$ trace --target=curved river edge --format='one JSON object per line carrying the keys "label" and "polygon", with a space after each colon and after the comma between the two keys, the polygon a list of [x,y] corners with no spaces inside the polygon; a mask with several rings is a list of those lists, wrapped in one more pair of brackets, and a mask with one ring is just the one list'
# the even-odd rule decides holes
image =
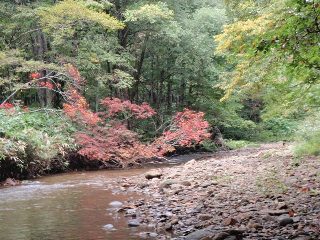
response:
{"label": "curved river edge", "polygon": [[[0,239],[11,240],[40,240],[44,239],[49,240],[61,239],[80,240],[92,239],[99,240],[111,239],[116,240],[133,240],[140,239],[144,237],[150,238],[154,238],[158,236],[152,224],[148,225],[137,223],[136,214],[132,211],[123,212],[124,202],[129,200],[133,201],[145,197],[146,195],[133,191],[130,187],[127,188],[119,187],[119,179],[124,177],[129,179],[136,176],[143,175],[151,168],[163,166],[157,162],[151,163],[144,168],[113,170],[89,171],[66,173],[42,177],[35,180],[24,180],[19,185],[12,187],[5,187],[0,189]],[[194,159],[204,158],[207,154],[192,154],[183,156],[173,157],[169,158],[165,166],[171,166]]]}
{"label": "curved river edge", "polygon": [[196,240],[213,239],[218,240],[255,239],[263,240],[278,239],[315,240],[320,238],[320,159],[316,157],[309,157],[298,159],[293,156],[290,144],[284,146],[281,142],[271,144],[264,144],[259,147],[217,153],[211,157],[200,161],[192,160],[182,165],[152,170],[146,173],[131,177],[119,177],[116,188],[121,192],[133,191],[142,194],[143,198],[127,201],[119,211],[124,213],[138,225],[154,226],[155,230],[159,235],[155,239],[181,239]]}
{"label": "curved river edge", "polygon": [[44,170],[39,167],[39,169],[30,171],[25,170],[21,172],[21,169],[17,168],[14,164],[13,168],[12,165],[11,160],[3,160],[0,166],[0,188],[3,187],[17,186],[21,184],[24,180],[37,179],[43,177],[50,176],[58,174],[78,172],[88,171],[109,170],[111,171],[116,170],[145,169],[156,167],[161,167],[171,165],[176,165],[188,161],[192,159],[200,159],[207,158],[213,154],[209,152],[195,152],[193,153],[177,154],[170,157],[166,157],[146,159],[142,159],[136,162],[132,162],[125,166],[120,165],[116,162],[105,162],[97,160],[89,160],[84,158],[74,157],[70,156],[68,161],[68,167],[63,166],[60,160],[58,164],[51,163],[54,164],[48,170]]}

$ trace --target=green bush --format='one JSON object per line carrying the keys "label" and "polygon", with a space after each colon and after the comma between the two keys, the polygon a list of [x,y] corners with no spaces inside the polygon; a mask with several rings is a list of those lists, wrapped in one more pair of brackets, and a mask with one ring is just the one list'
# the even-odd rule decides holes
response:
{"label": "green bush", "polygon": [[201,149],[203,149],[205,151],[210,152],[214,152],[218,150],[218,148],[212,140],[204,140],[201,144]]}
{"label": "green bush", "polygon": [[295,130],[297,127],[297,120],[284,118],[280,117],[281,118],[274,118],[266,120],[262,123],[261,124],[261,139],[264,140],[264,139],[272,141],[286,140],[290,140],[294,137]]}
{"label": "green bush", "polygon": [[4,176],[4,172],[13,174],[18,171],[22,175],[30,177],[29,176],[45,171],[49,171],[53,161],[61,161],[61,165],[67,163],[63,161],[65,153],[75,148],[74,140],[72,136],[75,129],[71,122],[64,117],[61,113],[31,112],[24,112],[16,109],[15,113],[11,113],[5,110],[0,110],[0,116],[1,120],[0,125],[0,173],[2,177],[10,177],[8,176]]}
{"label": "green bush", "polygon": [[320,155],[320,114],[317,113],[305,119],[300,125],[296,134],[295,140],[296,140],[295,152],[297,156],[306,155]]}
{"label": "green bush", "polygon": [[238,149],[246,147],[255,147],[259,146],[259,144],[252,142],[244,140],[236,140],[228,139],[226,140],[225,141],[225,142],[228,148],[233,149]]}
{"label": "green bush", "polygon": [[224,137],[224,138],[228,139],[245,140],[249,140],[255,137],[256,137],[257,133],[258,133],[257,128],[257,124],[250,120],[247,120],[239,118],[234,118],[236,119],[231,119],[227,122],[223,123],[222,130]]}

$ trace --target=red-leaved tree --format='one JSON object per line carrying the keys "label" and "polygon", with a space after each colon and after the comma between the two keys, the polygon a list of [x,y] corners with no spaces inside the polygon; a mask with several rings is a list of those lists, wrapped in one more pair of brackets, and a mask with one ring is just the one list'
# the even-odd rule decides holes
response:
{"label": "red-leaved tree", "polygon": [[167,128],[168,130],[164,131],[160,137],[155,140],[152,144],[153,151],[160,155],[166,154],[166,153],[174,151],[178,147],[191,147],[196,145],[209,138],[210,138],[209,128],[209,124],[204,118],[204,112],[196,112],[188,109],[184,109],[184,111],[176,113],[171,122]]}
{"label": "red-leaved tree", "polygon": [[200,143],[211,136],[208,132],[209,123],[204,120],[204,113],[186,109],[182,112],[178,112],[173,118],[171,122],[161,136],[148,145],[141,143],[136,133],[128,129],[128,126],[124,124],[127,119],[148,119],[157,113],[146,103],[138,104],[132,103],[127,100],[122,100],[118,98],[105,98],[100,102],[105,111],[98,114],[91,111],[86,100],[75,86],[81,86],[85,84],[78,71],[74,66],[69,66],[69,74],[74,80],[76,84],[71,85],[66,93],[67,98],[67,102],[63,105],[65,114],[80,126],[79,130],[76,134],[75,138],[80,148],[78,152],[81,155],[89,159],[106,161],[115,160],[122,165],[142,158],[159,157],[169,152],[174,151],[176,147],[190,147]]}

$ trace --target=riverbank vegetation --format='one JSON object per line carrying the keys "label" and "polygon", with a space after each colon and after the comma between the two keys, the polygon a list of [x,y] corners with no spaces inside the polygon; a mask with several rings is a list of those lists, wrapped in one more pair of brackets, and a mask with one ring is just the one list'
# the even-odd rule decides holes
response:
{"label": "riverbank vegetation", "polygon": [[0,6],[0,178],[12,177],[25,178],[79,167],[88,168],[88,162],[96,162],[93,168],[123,167],[145,159],[165,156],[173,152],[200,148],[210,150],[233,148],[257,142],[288,140],[298,142],[296,154],[319,154],[320,144],[318,113],[320,100],[319,90],[320,34],[319,20],[320,4],[319,0],[237,1],[232,0],[204,1],[193,0],[185,1],[159,1],[75,0],[53,1],[24,0],[10,1],[3,0]]}

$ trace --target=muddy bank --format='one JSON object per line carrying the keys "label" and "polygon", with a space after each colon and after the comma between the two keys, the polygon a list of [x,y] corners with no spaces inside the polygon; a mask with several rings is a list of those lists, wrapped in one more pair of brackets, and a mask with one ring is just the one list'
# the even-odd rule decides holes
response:
{"label": "muddy bank", "polygon": [[151,168],[182,164],[192,159],[202,159],[210,157],[213,153],[203,152],[194,152],[187,154],[176,154],[166,157],[161,158],[143,159],[138,161],[125,164],[121,164],[116,161],[108,161],[108,162],[96,160],[90,160],[80,156],[77,154],[71,154],[67,157],[62,157],[58,159],[50,161],[50,164],[39,161],[32,162],[22,168],[12,159],[5,159],[1,161],[0,168],[0,186],[14,186],[19,185],[22,180],[26,180],[35,179],[39,177],[57,174],[86,171],[111,170],[127,170],[139,168]]}
{"label": "muddy bank", "polygon": [[282,239],[313,240],[320,239],[320,158],[309,158],[297,159],[292,156],[291,146],[279,144],[266,144],[259,147],[219,153],[208,159],[198,161],[192,160],[182,165],[155,170],[138,176],[118,179],[118,189],[123,192],[135,191],[146,195],[141,199],[133,201],[128,201],[122,211],[141,225],[153,225],[159,234],[158,239],[251,239],[278,240]]}

